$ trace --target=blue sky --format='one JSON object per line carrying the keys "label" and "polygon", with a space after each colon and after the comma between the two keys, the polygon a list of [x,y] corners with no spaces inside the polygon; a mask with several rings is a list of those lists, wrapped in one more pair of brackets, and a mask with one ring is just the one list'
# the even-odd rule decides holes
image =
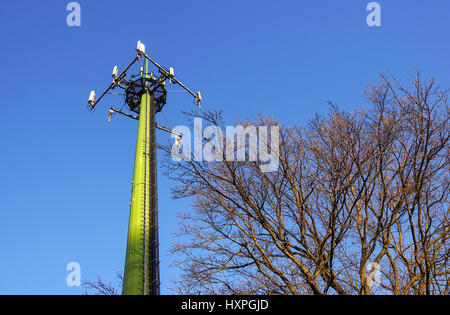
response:
{"label": "blue sky", "polygon": [[[90,89],[99,91],[108,84],[113,66],[124,67],[134,56],[135,43],[141,39],[147,46],[147,52],[163,65],[174,67],[179,78],[204,95],[204,108],[222,108],[228,121],[255,117],[257,113],[270,113],[283,122],[303,123],[317,113],[326,113],[329,99],[350,111],[366,104],[361,90],[369,84],[377,82],[378,73],[389,70],[403,82],[417,66],[426,76],[434,75],[442,87],[450,87],[450,49],[449,22],[450,2],[443,0],[417,1],[381,1],[382,26],[370,28],[366,23],[368,0],[265,1],[261,0],[125,1],[81,0],[81,27],[69,27],[66,23],[68,0],[26,1],[3,1],[0,5],[0,88],[2,93],[0,123],[0,294],[79,294],[84,290],[66,286],[66,265],[73,261],[81,263],[83,279],[95,279],[97,275],[113,281],[115,272],[123,269],[128,221],[133,161],[137,123],[132,120],[116,117],[111,125],[107,123],[107,108],[123,104],[120,97],[107,97],[92,115],[85,108]],[[171,233],[177,229],[176,213],[189,211],[190,200],[173,201],[170,197],[170,188],[176,184],[159,175],[159,189],[162,293],[170,293],[170,278],[177,277],[177,270],[169,267],[173,258],[165,255],[173,240]],[[170,95],[164,111],[173,126],[186,123],[179,110],[194,108],[190,96],[174,93]],[[167,134],[158,133],[160,141],[167,141]]]}

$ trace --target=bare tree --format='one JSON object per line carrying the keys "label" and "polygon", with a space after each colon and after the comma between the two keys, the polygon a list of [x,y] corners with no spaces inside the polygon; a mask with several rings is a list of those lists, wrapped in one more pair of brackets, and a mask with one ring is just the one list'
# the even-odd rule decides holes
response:
{"label": "bare tree", "polygon": [[118,287],[114,285],[110,282],[107,283],[102,280],[101,277],[97,277],[97,280],[93,281],[88,281],[90,280],[83,281],[82,285],[85,289],[85,295],[89,295],[92,290],[94,295],[119,295],[122,287],[123,281],[123,275],[121,272],[117,272],[116,277],[119,283]]}
{"label": "bare tree", "polygon": [[[172,250],[184,275],[176,284],[180,293],[205,294],[448,294],[450,285],[449,252],[449,121],[448,90],[439,89],[434,79],[424,80],[419,72],[411,79],[410,88],[405,88],[391,76],[381,75],[381,83],[365,90],[370,107],[347,113],[333,104],[327,117],[316,116],[307,126],[283,126],[273,118],[260,116],[257,121],[238,122],[244,126],[280,126],[279,169],[270,173],[261,172],[261,160],[243,162],[231,161],[224,152],[221,162],[175,161],[170,157],[171,146],[163,146],[166,153],[166,173],[179,184],[173,192],[175,198],[191,197],[193,210],[180,215],[179,239]],[[213,125],[225,127],[220,112],[198,114]]]}

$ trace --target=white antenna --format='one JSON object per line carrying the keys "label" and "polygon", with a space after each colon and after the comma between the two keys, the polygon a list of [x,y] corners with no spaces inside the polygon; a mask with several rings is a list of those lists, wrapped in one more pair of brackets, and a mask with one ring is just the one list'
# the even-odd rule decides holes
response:
{"label": "white antenna", "polygon": [[116,78],[118,73],[118,68],[116,65],[113,69],[112,76],[114,78]]}
{"label": "white antenna", "polygon": [[175,144],[179,150],[181,147],[181,136],[179,135],[175,135]]}
{"label": "white antenna", "polygon": [[198,91],[196,97],[197,104],[199,107],[200,108],[201,108],[202,96],[200,91]]}
{"label": "white antenna", "polygon": [[138,41],[137,48],[138,53],[139,55],[143,55],[145,54],[146,48],[144,44],[140,41]]}
{"label": "white antenna", "polygon": [[114,110],[112,109],[110,109],[108,115],[108,121],[110,124],[112,116],[114,112]]}
{"label": "white antenna", "polygon": [[169,80],[171,83],[175,83],[172,81],[172,77],[173,79],[175,75],[174,69],[175,68],[171,67],[169,69]]}
{"label": "white antenna", "polygon": [[90,94],[88,103],[93,107],[94,107],[95,103],[95,98],[96,96],[95,91],[92,90]]}

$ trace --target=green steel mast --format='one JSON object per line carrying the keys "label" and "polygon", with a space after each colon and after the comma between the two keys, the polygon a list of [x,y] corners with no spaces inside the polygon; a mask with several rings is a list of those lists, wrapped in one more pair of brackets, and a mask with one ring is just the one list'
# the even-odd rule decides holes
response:
{"label": "green steel mast", "polygon": [[[139,120],[135,157],[134,172],[132,187],[132,198],[130,206],[130,212],[123,289],[123,295],[160,295],[159,256],[158,221],[157,188],[156,128],[172,133],[178,140],[182,136],[166,128],[156,125],[156,114],[161,111],[166,102],[166,80],[183,88],[195,98],[196,102],[200,105],[201,99],[201,93],[193,94],[188,88],[175,78],[173,68],[166,70],[145,54],[145,46],[138,41],[137,56],[125,69],[122,73],[118,75],[117,65],[113,71],[113,82],[102,94],[99,99],[95,101],[95,92],[92,91],[89,100],[89,108],[93,110],[96,104],[112,89],[118,87],[124,89],[126,93],[125,101],[131,111],[140,115],[136,116],[113,108],[109,112],[109,121],[113,113],[119,113],[131,118]],[[126,72],[140,57],[145,57],[146,65],[145,73],[142,67],[139,76],[131,76],[131,80],[126,78]],[[148,72],[148,62],[151,62],[158,70],[161,76],[157,77]]]}
{"label": "green steel mast", "polygon": [[157,219],[157,193],[156,170],[156,149],[155,110],[151,94],[148,90],[141,98],[139,122],[136,150],[133,184],[132,185],[132,195],[127,246],[123,290],[123,294],[128,295],[159,295],[158,248],[157,230],[158,228]]}

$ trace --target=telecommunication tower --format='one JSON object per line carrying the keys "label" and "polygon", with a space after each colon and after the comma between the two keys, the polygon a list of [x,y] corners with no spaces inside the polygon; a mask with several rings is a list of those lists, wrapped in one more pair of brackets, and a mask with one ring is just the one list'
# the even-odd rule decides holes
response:
{"label": "telecommunication tower", "polygon": [[[108,116],[109,122],[114,113],[121,114],[139,121],[132,188],[132,194],[124,275],[123,290],[123,295],[160,295],[159,256],[158,219],[157,174],[156,139],[156,128],[174,134],[178,146],[181,142],[181,135],[174,132],[168,128],[157,125],[156,120],[156,114],[160,112],[166,103],[167,95],[166,82],[179,86],[194,97],[195,102],[200,106],[202,99],[201,92],[195,94],[175,77],[173,68],[165,69],[147,55],[145,45],[139,40],[136,50],[138,54],[125,69],[119,74],[117,65],[113,69],[113,81],[100,96],[97,100],[95,91],[91,91],[88,103],[89,109],[93,110],[103,97],[112,90],[119,88],[125,91],[125,102],[130,113],[125,112],[120,109],[110,108]],[[145,60],[145,69],[142,65],[139,74],[127,76],[127,72],[137,61]],[[149,72],[149,64],[154,68],[156,72]]]}

